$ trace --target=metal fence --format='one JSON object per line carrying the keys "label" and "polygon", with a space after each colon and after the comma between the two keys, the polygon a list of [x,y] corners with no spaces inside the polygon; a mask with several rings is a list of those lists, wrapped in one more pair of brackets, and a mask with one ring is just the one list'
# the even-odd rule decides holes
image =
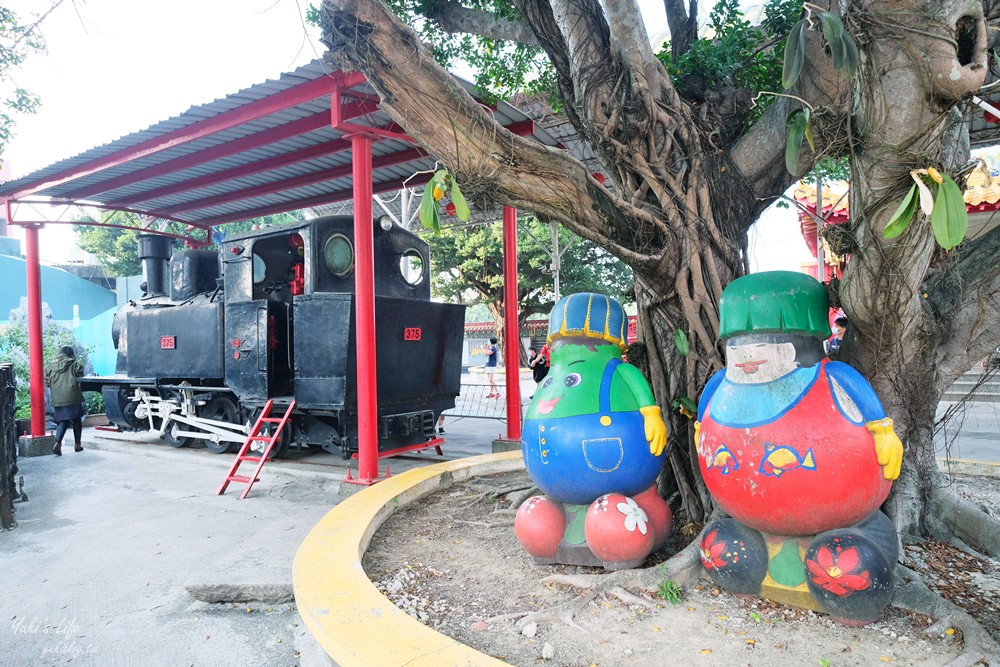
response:
{"label": "metal fence", "polygon": [[[471,383],[462,383],[461,388],[461,393],[456,399],[455,409],[445,410],[444,415],[451,417],[494,419],[506,421],[506,389],[502,382],[498,382],[498,391],[493,392],[489,384]],[[490,397],[491,393],[496,393],[496,396]]]}
{"label": "metal fence", "polygon": [[0,524],[5,530],[14,526],[13,503],[17,492],[15,482],[17,470],[16,460],[17,454],[17,438],[14,408],[16,388],[16,379],[12,364],[0,364]]}

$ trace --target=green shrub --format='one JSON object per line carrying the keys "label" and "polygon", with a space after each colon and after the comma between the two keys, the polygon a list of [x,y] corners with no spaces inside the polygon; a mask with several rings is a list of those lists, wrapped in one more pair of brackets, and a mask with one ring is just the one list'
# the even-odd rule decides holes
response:
{"label": "green shrub", "polygon": [[[30,376],[29,365],[27,320],[22,309],[11,312],[11,324],[0,331],[0,363],[7,362],[12,363],[17,381],[15,404],[15,419],[30,419]],[[43,346],[45,363],[54,359],[60,348],[65,345],[73,346],[86,370],[88,364],[87,351],[75,338],[68,326],[52,320],[50,316],[43,318]],[[103,400],[100,394],[95,392],[86,392],[84,407],[88,414],[103,412]]]}

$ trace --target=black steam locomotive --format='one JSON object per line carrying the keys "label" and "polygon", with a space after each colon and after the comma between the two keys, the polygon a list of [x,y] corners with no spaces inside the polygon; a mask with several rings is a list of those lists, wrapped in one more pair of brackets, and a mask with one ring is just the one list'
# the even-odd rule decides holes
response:
{"label": "black steam locomotive", "polygon": [[[81,378],[82,389],[102,391],[109,419],[123,430],[157,430],[166,441],[178,448],[199,439],[212,451],[223,453],[243,442],[258,413],[269,398],[277,407],[296,401],[295,412],[272,453],[279,456],[291,445],[315,445],[348,456],[357,450],[357,413],[353,217],[336,216],[268,228],[224,240],[220,251],[186,249],[171,256],[171,238],[141,234],[139,243],[145,281],[143,297],[117,312],[112,333],[119,356],[115,376]],[[428,245],[384,217],[375,223],[374,252],[379,451],[419,444],[432,439],[437,415],[454,405],[460,386],[464,306],[430,302]]]}

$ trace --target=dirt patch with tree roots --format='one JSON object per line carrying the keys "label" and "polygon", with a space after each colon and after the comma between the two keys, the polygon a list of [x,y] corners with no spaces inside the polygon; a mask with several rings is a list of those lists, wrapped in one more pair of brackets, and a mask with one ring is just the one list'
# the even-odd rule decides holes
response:
{"label": "dirt patch with tree roots", "polygon": [[[668,559],[696,536],[699,526],[677,528],[672,539],[648,560],[644,581],[656,581],[657,592],[640,587],[578,588],[547,580],[553,575],[602,575],[599,568],[537,565],[516,541],[512,527],[515,507],[532,486],[525,472],[470,479],[401,509],[378,530],[362,562],[369,577],[396,605],[421,622],[484,653],[518,666],[549,664],[569,667],[658,666],[666,664],[741,665],[944,665],[963,654],[963,632],[926,615],[890,606],[878,621],[863,627],[846,627],[817,614],[754,598],[734,596],[701,578],[678,591],[668,576],[658,577]],[[1000,564],[939,542],[925,542],[906,547],[902,563],[920,574],[931,588],[967,611],[996,639],[1000,639]],[[955,477],[955,485],[962,495],[986,508],[1000,506],[1000,478]]]}

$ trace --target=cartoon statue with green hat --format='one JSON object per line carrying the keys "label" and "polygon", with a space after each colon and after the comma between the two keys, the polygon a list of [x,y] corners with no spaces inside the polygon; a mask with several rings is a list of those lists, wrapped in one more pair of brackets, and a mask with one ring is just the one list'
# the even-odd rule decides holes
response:
{"label": "cartoon statue with green hat", "polygon": [[708,523],[700,541],[702,563],[715,583],[735,593],[755,594],[787,604],[826,612],[845,623],[862,624],[875,620],[891,599],[898,546],[894,525],[879,509],[899,474],[903,448],[875,392],[863,376],[847,364],[826,360],[822,341],[830,335],[826,291],[819,282],[803,273],[776,271],[749,275],[735,280],[723,292],[720,304],[720,335],[726,342],[726,368],[711,377],[700,399],[695,434],[701,472],[712,497],[732,517]]}
{"label": "cartoon statue with green hat", "polygon": [[638,369],[622,361],[628,319],[620,303],[602,294],[578,293],[557,301],[550,315],[548,342],[551,347],[551,369],[528,408],[523,428],[522,452],[530,477],[546,495],[529,498],[520,508],[515,519],[515,536],[537,562],[603,566],[608,569],[635,567],[666,540],[672,521],[670,508],[658,494],[655,482],[663,466],[666,429],[650,387]]}

